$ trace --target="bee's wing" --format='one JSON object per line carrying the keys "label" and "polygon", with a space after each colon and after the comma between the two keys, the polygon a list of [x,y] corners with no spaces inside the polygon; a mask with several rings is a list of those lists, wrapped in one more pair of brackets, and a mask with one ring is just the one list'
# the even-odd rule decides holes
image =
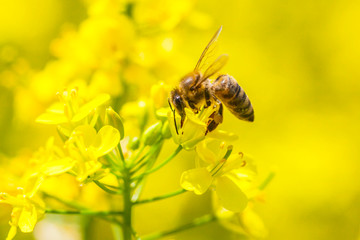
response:
{"label": "bee's wing", "polygon": [[222,26],[220,26],[220,27],[214,35],[203,51],[196,65],[194,70],[199,70],[203,68],[214,49],[216,45],[215,43],[217,40],[219,36],[222,29]]}
{"label": "bee's wing", "polygon": [[205,80],[210,77],[216,73],[226,64],[228,59],[228,55],[226,54],[222,54],[207,68],[200,82],[204,81]]}

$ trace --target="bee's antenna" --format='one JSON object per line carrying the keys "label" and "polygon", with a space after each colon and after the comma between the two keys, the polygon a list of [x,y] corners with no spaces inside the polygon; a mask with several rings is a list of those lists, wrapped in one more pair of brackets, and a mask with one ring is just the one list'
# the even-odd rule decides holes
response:
{"label": "bee's antenna", "polygon": [[173,115],[174,123],[177,135],[179,135],[177,127],[175,113],[175,109],[172,108],[169,97],[168,99],[168,103],[172,112],[173,112]]}
{"label": "bee's antenna", "polygon": [[168,103],[171,110],[172,111],[174,111],[172,107],[170,102],[170,98],[168,98]]}

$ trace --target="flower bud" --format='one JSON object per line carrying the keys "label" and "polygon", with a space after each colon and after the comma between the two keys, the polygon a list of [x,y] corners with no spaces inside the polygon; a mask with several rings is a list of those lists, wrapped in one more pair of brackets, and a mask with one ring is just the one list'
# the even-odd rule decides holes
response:
{"label": "flower bud", "polygon": [[162,127],[162,123],[161,122],[157,122],[157,123],[151,126],[147,129],[145,131],[143,134],[143,141],[145,145],[153,145],[161,136]]}
{"label": "flower bud", "polygon": [[166,121],[163,125],[162,130],[162,134],[163,138],[168,139],[169,137],[170,139],[172,135],[171,134],[171,133],[168,121]]}
{"label": "flower bud", "polygon": [[120,138],[123,139],[124,137],[124,127],[121,119],[119,115],[110,107],[109,106],[106,110],[105,120],[105,124],[110,125],[117,129],[118,130],[120,134]]}
{"label": "flower bud", "polygon": [[135,150],[138,149],[140,145],[140,141],[138,137],[135,137],[131,139],[129,143],[129,147],[131,150]]}

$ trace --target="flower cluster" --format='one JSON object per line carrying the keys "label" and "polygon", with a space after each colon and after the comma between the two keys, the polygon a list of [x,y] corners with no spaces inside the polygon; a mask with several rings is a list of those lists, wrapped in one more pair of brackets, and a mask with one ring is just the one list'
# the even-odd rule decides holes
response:
{"label": "flower cluster", "polygon": [[[177,36],[183,34],[174,28],[185,19],[192,28],[206,28],[211,21],[203,14],[192,11],[193,2],[189,0],[133,1],[86,0],[87,17],[76,27],[66,26],[59,37],[52,42],[50,48],[54,58],[46,63],[44,69],[37,71],[31,69],[23,59],[14,60],[9,71],[1,69],[2,82],[14,97],[14,119],[24,121],[29,127],[37,116],[36,122],[56,127],[58,137],[51,136],[44,146],[30,156],[24,156],[15,174],[22,177],[14,184],[18,188],[14,191],[13,186],[1,189],[0,202],[13,206],[7,240],[14,238],[18,228],[23,232],[32,232],[36,224],[44,214],[73,214],[97,216],[121,228],[124,240],[140,239],[132,225],[132,207],[172,197],[191,191],[198,195],[214,191],[212,218],[205,218],[203,224],[214,218],[232,231],[240,232],[238,228],[253,236],[262,234],[250,227],[259,225],[249,220],[254,215],[251,209],[257,190],[254,179],[257,172],[250,158],[238,151],[235,142],[237,135],[217,129],[208,133],[207,126],[214,110],[210,107],[195,113],[189,109],[185,109],[186,116],[183,122],[177,113],[171,111],[168,105],[168,98],[171,87],[163,82],[155,84],[160,79],[174,79],[183,74],[178,62],[187,58],[180,53],[173,54]],[[183,189],[144,200],[141,195],[147,178],[173,160],[181,150],[191,151],[197,155],[196,167],[183,173],[179,183]],[[175,150],[163,160],[163,150],[175,144]],[[148,236],[148,239],[160,238],[173,231]],[[200,224],[196,219],[187,226],[195,227]],[[57,94],[58,101],[54,105],[54,93],[65,88]],[[240,222],[232,221],[240,216],[244,220]],[[183,230],[181,225],[172,232]],[[33,145],[38,145],[34,138]]]}

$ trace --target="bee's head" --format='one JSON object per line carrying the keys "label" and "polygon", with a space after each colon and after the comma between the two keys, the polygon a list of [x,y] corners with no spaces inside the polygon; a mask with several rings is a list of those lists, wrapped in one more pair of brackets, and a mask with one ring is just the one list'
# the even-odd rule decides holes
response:
{"label": "bee's head", "polygon": [[175,109],[180,115],[184,115],[185,113],[184,109],[185,107],[185,103],[183,98],[182,97],[178,88],[176,88],[172,91],[171,92],[170,97],[170,101],[171,103],[170,108],[171,106],[172,105]]}

